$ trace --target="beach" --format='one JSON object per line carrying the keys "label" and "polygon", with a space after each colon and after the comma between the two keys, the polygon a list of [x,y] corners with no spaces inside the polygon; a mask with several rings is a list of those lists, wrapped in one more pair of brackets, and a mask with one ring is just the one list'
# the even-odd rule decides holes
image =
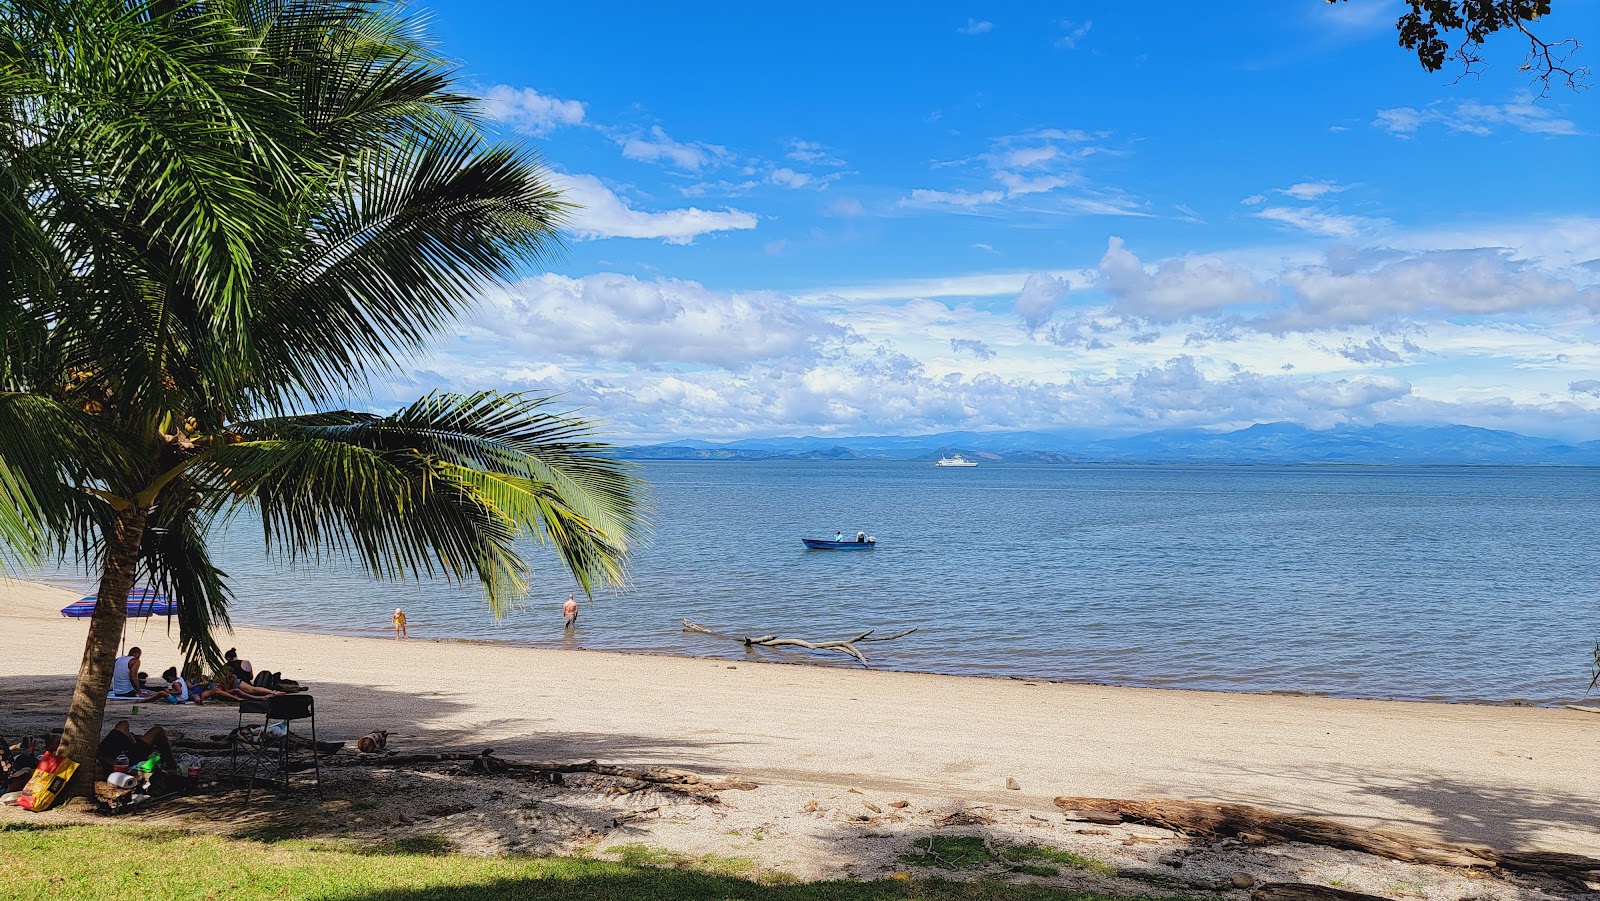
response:
{"label": "beach", "polygon": [[[351,741],[372,729],[390,730],[393,746],[409,751],[495,748],[497,754],[538,760],[597,759],[616,764],[663,765],[793,787],[957,798],[1048,814],[1057,795],[1139,798],[1166,797],[1241,802],[1431,836],[1450,842],[1590,854],[1600,848],[1600,715],[1569,709],[1419,703],[1126,688],[596,652],[548,650],[449,641],[365,639],[242,629],[223,640],[259,667],[280,671],[314,688],[320,737]],[[85,623],[58,616],[71,592],[12,580],[0,586],[0,626],[8,647],[0,662],[7,719],[46,717],[65,710],[83,644]],[[147,707],[139,719],[197,731],[226,731],[237,718],[232,707]],[[129,642],[142,646],[147,670],[156,672],[179,659],[163,620],[129,623]],[[113,702],[106,722],[126,714]]]}

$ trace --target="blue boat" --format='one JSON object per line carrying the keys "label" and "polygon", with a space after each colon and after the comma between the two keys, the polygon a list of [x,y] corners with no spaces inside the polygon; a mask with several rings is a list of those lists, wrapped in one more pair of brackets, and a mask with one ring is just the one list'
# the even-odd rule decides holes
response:
{"label": "blue boat", "polygon": [[802,538],[801,540],[808,549],[819,550],[844,550],[849,551],[870,550],[875,547],[876,539],[868,536],[865,540],[858,541],[854,540],[842,541],[823,539]]}

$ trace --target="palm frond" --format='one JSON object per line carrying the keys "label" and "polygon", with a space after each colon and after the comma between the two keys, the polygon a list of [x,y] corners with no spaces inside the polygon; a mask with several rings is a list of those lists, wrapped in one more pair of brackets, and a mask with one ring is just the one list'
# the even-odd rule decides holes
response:
{"label": "palm frond", "polygon": [[513,546],[519,535],[550,544],[586,592],[621,581],[628,552],[646,524],[641,484],[628,465],[605,454],[605,446],[585,439],[589,423],[548,410],[549,398],[484,393],[469,396],[431,395],[392,416],[339,412],[261,420],[240,427],[241,442],[209,450],[190,471],[260,509],[268,542],[291,556],[334,550],[354,558],[375,575],[387,578],[440,574],[459,582],[476,577],[495,612],[524,591],[529,567]]}
{"label": "palm frond", "polygon": [[[502,282],[560,249],[559,232],[568,210],[535,158],[522,151],[486,145],[470,127],[459,125],[442,128],[425,140],[375,148],[356,157],[343,178],[329,184],[327,194],[310,197],[303,232],[292,245],[265,257],[281,264],[261,274],[252,344],[265,385],[280,386],[320,402],[345,396],[374,370],[391,370],[457,320],[487,285]],[[285,398],[265,394],[261,400],[270,406]]]}
{"label": "palm frond", "polygon": [[179,628],[179,648],[186,660],[203,660],[214,668],[222,665],[221,654],[214,636],[217,629],[232,630],[228,609],[233,598],[226,573],[213,563],[206,540],[211,524],[198,496],[186,483],[175,486],[166,493],[164,502],[151,517],[141,547],[140,564],[148,584],[168,597],[176,608],[175,618]]}

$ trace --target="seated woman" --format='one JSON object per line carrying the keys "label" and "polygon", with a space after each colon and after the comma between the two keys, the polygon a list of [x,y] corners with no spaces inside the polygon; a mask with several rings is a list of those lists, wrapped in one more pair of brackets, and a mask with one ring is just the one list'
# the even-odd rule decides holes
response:
{"label": "seated woman", "polygon": [[236,700],[269,698],[281,695],[286,693],[255,686],[240,680],[233,672],[224,672],[219,676],[214,690]]}
{"label": "seated woman", "polygon": [[229,648],[224,655],[224,667],[243,683],[251,683],[254,673],[251,661],[239,659],[236,648]]}

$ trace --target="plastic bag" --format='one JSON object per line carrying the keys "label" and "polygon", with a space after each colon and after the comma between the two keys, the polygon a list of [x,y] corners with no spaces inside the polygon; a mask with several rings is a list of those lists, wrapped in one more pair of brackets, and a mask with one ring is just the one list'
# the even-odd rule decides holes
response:
{"label": "plastic bag", "polygon": [[[70,759],[48,753],[40,758],[40,762],[18,801],[18,806],[38,812],[48,809],[54,802],[78,768],[78,764]],[[44,768],[48,761],[49,769]]]}

